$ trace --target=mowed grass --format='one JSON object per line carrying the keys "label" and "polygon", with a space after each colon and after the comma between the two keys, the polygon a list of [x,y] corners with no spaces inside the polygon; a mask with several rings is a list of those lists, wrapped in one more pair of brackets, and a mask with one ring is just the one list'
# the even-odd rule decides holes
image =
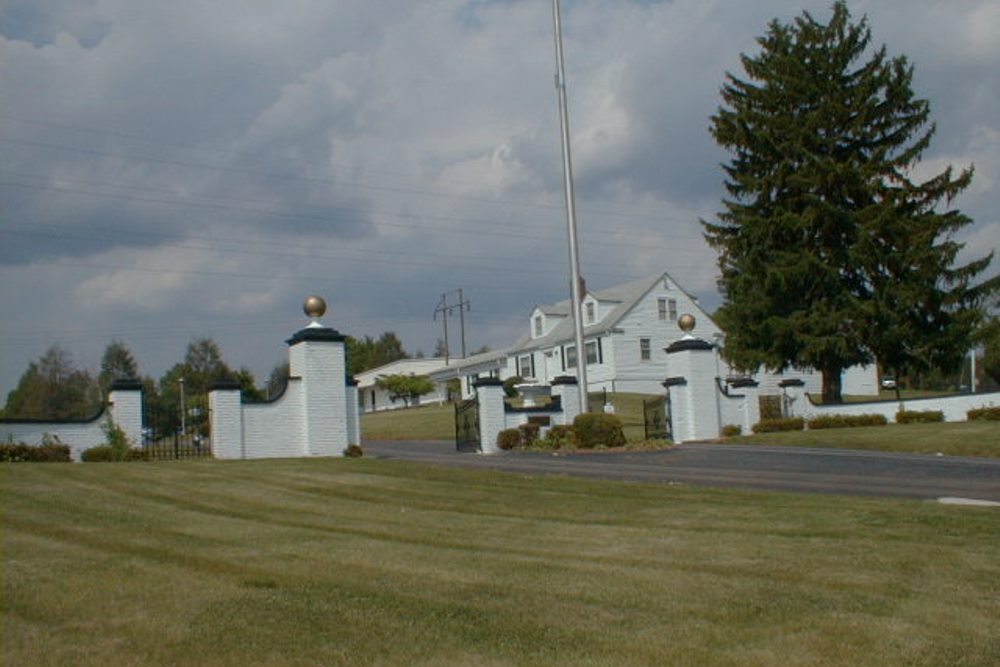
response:
{"label": "mowed grass", "polygon": [[882,426],[795,431],[759,434],[729,438],[723,441],[727,444],[754,444],[874,450],[905,453],[942,454],[953,456],[973,456],[1000,457],[1000,421],[972,421],[968,422],[894,424]]}
{"label": "mowed grass", "polygon": [[106,464],[12,464],[2,465],[3,665],[255,665],[1000,665],[1000,510],[903,501],[707,490],[456,470],[377,460],[303,460]]}
{"label": "mowed grass", "polygon": [[[455,438],[455,407],[451,404],[421,406],[412,408],[366,413],[362,417],[362,437],[366,440],[449,440]],[[609,401],[615,408],[615,414],[622,419],[626,439],[630,442],[637,442],[644,439],[644,427],[642,401],[654,398],[648,395],[624,393],[608,394]]]}

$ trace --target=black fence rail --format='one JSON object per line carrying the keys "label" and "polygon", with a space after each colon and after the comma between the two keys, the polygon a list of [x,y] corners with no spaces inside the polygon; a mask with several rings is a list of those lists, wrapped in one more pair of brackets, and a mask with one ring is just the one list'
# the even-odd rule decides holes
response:
{"label": "black fence rail", "polygon": [[180,406],[144,405],[144,419],[143,440],[140,447],[150,460],[175,460],[213,457],[209,435],[210,431],[207,396],[196,396],[186,398],[182,417]]}

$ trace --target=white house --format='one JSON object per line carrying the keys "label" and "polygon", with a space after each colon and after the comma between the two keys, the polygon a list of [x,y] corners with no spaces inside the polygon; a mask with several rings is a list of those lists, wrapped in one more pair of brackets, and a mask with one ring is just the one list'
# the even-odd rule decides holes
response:
{"label": "white house", "polygon": [[[585,353],[589,391],[627,392],[662,394],[664,381],[670,374],[665,349],[685,335],[678,325],[679,315],[687,313],[697,318],[695,336],[721,346],[725,334],[699,305],[667,272],[599,291],[586,291],[582,303]],[[446,400],[446,383],[455,379],[461,380],[463,398],[471,396],[476,379],[521,377],[527,381],[548,385],[558,376],[575,376],[578,357],[569,300],[552,305],[536,305],[525,322],[525,334],[510,347],[451,361],[447,366],[443,360],[404,360],[357,376],[365,410],[402,407],[402,403],[391,405],[381,399],[373,380],[378,376],[401,372],[428,375],[437,387],[435,394],[423,402]],[[781,393],[777,383],[783,379],[802,379],[808,392],[821,391],[820,373],[807,370],[802,372],[791,371],[778,375],[762,373],[759,377],[762,393]],[[844,393],[877,394],[876,369],[853,369],[844,375]],[[724,380],[732,373],[716,351],[716,377]]]}
{"label": "white house", "polygon": [[[379,378],[394,375],[404,375],[415,376],[428,375],[446,364],[443,358],[417,358],[398,360],[377,368],[367,370],[354,376],[358,386],[360,409],[368,412],[406,407],[406,402],[401,399],[393,400],[388,391],[378,386],[377,382]],[[416,399],[420,404],[433,403],[441,403],[448,400],[447,388],[444,383],[436,383],[434,392]]]}

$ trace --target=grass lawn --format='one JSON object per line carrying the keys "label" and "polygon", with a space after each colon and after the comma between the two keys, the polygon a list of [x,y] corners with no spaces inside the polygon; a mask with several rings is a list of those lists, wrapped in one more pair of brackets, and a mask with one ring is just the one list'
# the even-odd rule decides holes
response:
{"label": "grass lawn", "polygon": [[954,456],[977,456],[1000,457],[1000,421],[973,421],[965,422],[895,424],[880,426],[769,433],[728,438],[723,441],[727,444],[752,444],[857,449],[932,454],[941,453]]}
{"label": "grass lawn", "polygon": [[245,462],[192,461],[171,463],[2,465],[3,665],[182,665],[237,666],[374,665],[1000,665],[1000,510],[919,502],[696,489],[456,470],[377,460],[312,459]]}
{"label": "grass lawn", "polygon": [[[414,408],[368,413],[362,415],[362,440],[450,440],[455,438],[454,406],[450,404],[422,406]],[[652,398],[647,395],[623,393],[609,394],[609,402],[615,406],[616,413],[622,420],[626,439],[630,442],[638,442],[644,439],[644,427],[642,407],[642,400]]]}

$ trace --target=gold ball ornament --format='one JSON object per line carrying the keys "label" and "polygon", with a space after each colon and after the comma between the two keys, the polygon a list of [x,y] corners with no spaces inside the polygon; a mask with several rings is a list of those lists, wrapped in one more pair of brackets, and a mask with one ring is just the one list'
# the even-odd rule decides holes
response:
{"label": "gold ball ornament", "polygon": [[678,319],[678,327],[686,333],[689,333],[694,330],[696,324],[696,320],[694,316],[688,313],[684,313]]}
{"label": "gold ball ornament", "polygon": [[313,319],[317,319],[321,317],[326,313],[327,305],[323,298],[315,295],[311,295],[306,298],[303,305],[303,310],[306,315]]}

